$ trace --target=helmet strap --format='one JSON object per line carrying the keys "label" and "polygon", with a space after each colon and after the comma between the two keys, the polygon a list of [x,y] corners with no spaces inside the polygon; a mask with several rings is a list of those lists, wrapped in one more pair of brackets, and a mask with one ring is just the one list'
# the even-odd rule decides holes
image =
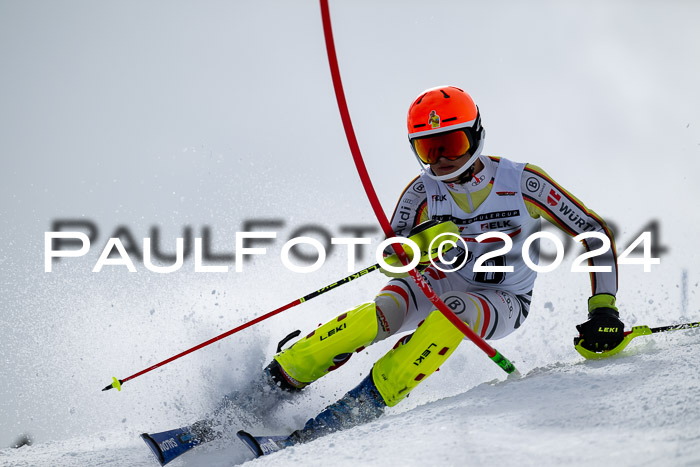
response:
{"label": "helmet strap", "polygon": [[477,164],[472,164],[466,171],[459,175],[456,181],[456,183],[460,184],[464,184],[468,182],[473,178],[475,178],[475,165]]}

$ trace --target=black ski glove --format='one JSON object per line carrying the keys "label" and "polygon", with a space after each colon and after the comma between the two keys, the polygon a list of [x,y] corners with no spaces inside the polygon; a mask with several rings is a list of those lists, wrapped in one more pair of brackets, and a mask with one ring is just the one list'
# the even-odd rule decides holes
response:
{"label": "black ski glove", "polygon": [[613,349],[618,346],[622,341],[624,337],[624,324],[619,318],[619,313],[612,308],[597,308],[589,312],[589,320],[576,326],[580,334],[579,337],[574,339],[575,346],[581,341],[581,346],[589,351],[600,352]]}

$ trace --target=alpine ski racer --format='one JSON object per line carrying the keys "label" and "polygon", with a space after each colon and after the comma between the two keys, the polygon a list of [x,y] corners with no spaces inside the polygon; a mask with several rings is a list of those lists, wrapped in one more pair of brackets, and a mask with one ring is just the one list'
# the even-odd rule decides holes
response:
{"label": "alpine ski racer", "polygon": [[[589,258],[591,290],[587,305],[588,320],[577,326],[581,346],[596,353],[614,348],[622,341],[624,328],[615,301],[618,285],[616,253],[613,236],[603,220],[538,166],[482,154],[485,138],[479,110],[470,95],[458,87],[442,86],[423,91],[410,106],[407,121],[410,146],[422,169],[402,193],[392,217],[391,226],[398,236],[410,236],[427,223],[454,222],[468,249],[455,248],[450,262],[419,265],[425,279],[452,311],[485,340],[502,339],[523,325],[529,313],[537,272],[523,260],[522,249],[529,246],[529,256],[536,264],[539,252],[537,243],[526,242],[529,236],[540,231],[542,218],[572,236],[593,231],[601,234],[582,241],[586,251],[594,251],[604,246],[604,235],[611,246],[599,255]],[[398,333],[414,331],[400,338],[391,350],[374,363],[368,375],[354,388],[288,437],[255,437],[243,431],[238,434],[258,456],[379,417],[386,407],[395,406],[448,359],[465,337],[431,303],[414,282],[403,277],[392,277],[373,299],[344,312],[278,353],[264,370],[266,379],[280,391],[296,393],[346,363],[354,353]],[[496,236],[477,242],[476,237],[489,232],[502,233],[512,240],[512,248],[503,255],[488,255],[504,246],[504,241]],[[474,265],[485,254],[484,266],[497,266],[488,272],[474,271]]]}

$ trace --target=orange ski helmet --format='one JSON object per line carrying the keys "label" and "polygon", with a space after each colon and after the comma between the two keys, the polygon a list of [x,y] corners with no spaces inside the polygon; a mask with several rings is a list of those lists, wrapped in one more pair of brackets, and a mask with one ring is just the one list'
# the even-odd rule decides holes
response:
{"label": "orange ski helmet", "polygon": [[[428,176],[438,180],[444,180],[453,178],[465,172],[475,163],[481,152],[485,135],[478,108],[470,96],[461,89],[451,86],[443,86],[429,89],[420,94],[409,108],[407,120],[409,142],[416,157]],[[466,154],[472,155],[465,165],[454,172],[441,176],[433,174],[429,166],[441,157],[453,160]]]}

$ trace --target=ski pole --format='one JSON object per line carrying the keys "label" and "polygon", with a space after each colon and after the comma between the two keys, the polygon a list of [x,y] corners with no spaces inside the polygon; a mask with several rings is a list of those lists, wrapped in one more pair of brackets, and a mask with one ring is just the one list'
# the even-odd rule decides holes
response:
{"label": "ski pole", "polygon": [[[396,236],[383,210],[366,168],[354,131],[344,92],[334,44],[328,0],[320,0],[320,4],[324,35],[332,81],[341,118],[353,159],[367,196],[377,218],[387,238]],[[446,318],[501,368],[509,374],[517,371],[514,365],[457,317],[444,303],[416,269],[411,269],[409,273],[411,277],[425,295]],[[395,244],[391,244],[403,265],[409,264],[409,260],[404,250]]]}
{"label": "ski pole", "polygon": [[102,391],[106,391],[113,388],[117,388],[121,392],[121,386],[126,382],[136,378],[157,368],[165,365],[184,356],[249,327],[254,325],[288,309],[312,299],[327,292],[376,270],[381,266],[377,263],[353,274],[293,301],[285,305],[228,331],[180,353],[132,375],[122,379],[113,378],[113,382],[105,387]]}
{"label": "ski pole", "polygon": [[670,331],[696,328],[700,327],[700,322],[694,322],[688,323],[664,326],[652,328],[645,325],[633,327],[631,330],[624,333],[624,337],[621,343],[611,350],[600,352],[596,352],[588,350],[582,347],[583,340],[579,337],[574,338],[575,349],[586,359],[601,359],[610,357],[619,353],[629,344],[631,340],[639,336],[648,335],[655,333]]}
{"label": "ski pole", "polygon": [[[202,343],[126,378],[120,380],[114,377],[112,383],[104,388],[103,392],[115,387],[120,391],[123,383],[173,361],[183,356],[207,346],[217,341],[240,331],[279,313],[318,296],[380,268],[381,264],[377,263],[366,268],[285,305]],[[459,231],[456,225],[451,222],[437,223],[433,221],[427,221],[414,228],[409,238],[420,247],[420,262],[432,261],[439,250],[446,251],[450,249],[452,245],[442,246],[431,249],[433,239],[442,235],[450,233],[456,235]],[[383,258],[389,265],[396,262],[396,254]],[[297,336],[298,332],[289,335],[281,342],[280,346],[290,339]]]}

